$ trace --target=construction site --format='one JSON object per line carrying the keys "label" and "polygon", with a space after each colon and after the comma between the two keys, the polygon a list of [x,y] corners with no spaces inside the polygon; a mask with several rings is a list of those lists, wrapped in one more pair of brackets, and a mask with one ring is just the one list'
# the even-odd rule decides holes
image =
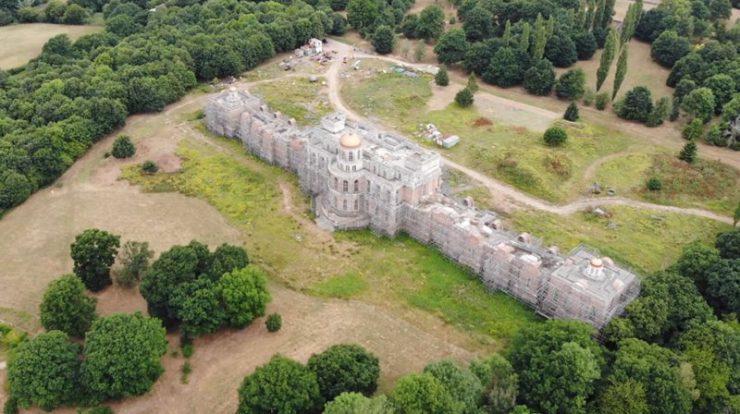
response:
{"label": "construction site", "polygon": [[350,121],[340,112],[323,117],[319,126],[301,127],[278,112],[271,111],[260,99],[233,88],[210,99],[204,108],[206,125],[212,132],[241,140],[249,151],[266,161],[297,173],[303,191],[310,196],[318,225],[329,230],[369,228],[382,235],[393,236],[402,231],[421,242],[435,247],[452,260],[476,274],[488,288],[505,292],[530,306],[545,317],[586,321],[600,330],[639,294],[639,280],[634,273],[610,259],[584,247],[579,247],[566,254],[561,254],[556,246],[544,247],[542,241],[531,235],[506,229],[495,212],[477,209],[470,200],[457,200],[440,192],[442,169],[441,156],[403,137],[363,124]]}

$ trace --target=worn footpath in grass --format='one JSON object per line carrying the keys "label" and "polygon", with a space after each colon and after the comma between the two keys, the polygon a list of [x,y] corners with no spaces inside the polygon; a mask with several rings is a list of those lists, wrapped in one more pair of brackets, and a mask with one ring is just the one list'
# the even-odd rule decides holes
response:
{"label": "worn footpath in grass", "polygon": [[[202,144],[186,139],[181,142],[177,154],[183,159],[182,172],[173,174],[142,175],[134,166],[123,173],[127,179],[151,191],[178,191],[205,199],[215,207],[245,233],[247,247],[253,261],[265,267],[272,276],[293,288],[322,296],[359,299],[401,310],[407,307],[425,310],[466,331],[495,349],[501,347],[519,328],[541,321],[531,310],[504,294],[489,294],[476,277],[449,261],[438,252],[405,236],[392,239],[382,238],[366,231],[331,234],[318,230],[307,218],[307,201],[301,197],[293,175],[247,156],[236,142],[215,137],[216,147]],[[292,214],[286,211],[280,185],[292,191]]]}
{"label": "worn footpath in grass", "polygon": [[730,226],[713,220],[692,216],[620,206],[604,207],[610,217],[598,217],[589,212],[580,212],[568,217],[539,212],[515,212],[510,219],[518,230],[530,232],[544,239],[546,243],[558,245],[562,250],[567,251],[582,243],[598,249],[602,254],[609,256],[645,275],[662,269],[674,263],[684,246],[694,240],[700,240],[711,243],[718,232],[728,230]]}
{"label": "worn footpath in grass", "polygon": [[261,84],[251,88],[254,94],[263,98],[272,109],[281,112],[287,116],[295,119],[300,124],[305,125],[318,122],[321,117],[328,114],[332,111],[325,88],[318,82],[310,82],[308,78],[291,77],[272,82]]}

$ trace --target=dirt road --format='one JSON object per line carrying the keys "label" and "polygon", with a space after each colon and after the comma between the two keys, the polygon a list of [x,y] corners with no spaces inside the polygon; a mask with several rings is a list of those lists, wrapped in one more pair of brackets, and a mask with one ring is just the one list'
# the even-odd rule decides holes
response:
{"label": "dirt road", "polygon": [[[702,209],[678,207],[654,204],[620,197],[600,198],[581,198],[567,204],[559,205],[550,203],[524,193],[507,184],[501,182],[442,156],[445,166],[462,172],[484,185],[498,201],[503,198],[517,205],[536,209],[560,215],[569,215],[583,209],[606,205],[624,205],[637,208],[658,210],[698,216],[732,224],[732,218]],[[333,40],[329,40],[327,46],[328,50],[336,50],[338,58],[334,60],[326,74],[330,101],[334,108],[344,113],[351,119],[373,124],[371,120],[356,112],[345,104],[341,96],[341,73],[343,66],[341,57],[347,56],[351,59],[372,58],[410,67],[423,71],[429,71],[429,65],[409,63],[394,57],[372,55],[356,51],[352,46]],[[479,90],[478,95],[483,95],[492,102],[501,101],[509,105],[516,105],[520,108],[540,114],[546,117],[552,117],[554,113],[550,111],[530,105],[506,99]],[[383,129],[390,129],[386,126],[379,125]]]}

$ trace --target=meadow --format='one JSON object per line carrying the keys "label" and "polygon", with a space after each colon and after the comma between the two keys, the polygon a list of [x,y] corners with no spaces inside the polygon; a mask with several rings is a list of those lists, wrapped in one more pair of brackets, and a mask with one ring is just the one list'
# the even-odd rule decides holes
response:
{"label": "meadow", "polygon": [[94,25],[69,25],[37,23],[18,24],[0,27],[0,37],[3,41],[0,47],[0,69],[10,69],[23,65],[40,54],[43,46],[50,38],[60,34],[67,34],[72,41],[84,35],[98,32],[103,30],[102,26]]}

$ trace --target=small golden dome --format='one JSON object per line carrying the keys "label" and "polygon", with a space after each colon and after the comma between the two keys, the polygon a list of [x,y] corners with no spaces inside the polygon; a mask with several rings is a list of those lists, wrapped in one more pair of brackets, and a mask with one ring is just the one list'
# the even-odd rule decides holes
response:
{"label": "small golden dome", "polygon": [[590,263],[592,267],[596,268],[600,268],[603,267],[603,261],[599,258],[593,258]]}
{"label": "small golden dome", "polygon": [[361,144],[361,139],[358,135],[354,134],[347,134],[343,136],[342,136],[340,140],[340,145],[345,148],[350,148],[350,149],[359,147]]}

